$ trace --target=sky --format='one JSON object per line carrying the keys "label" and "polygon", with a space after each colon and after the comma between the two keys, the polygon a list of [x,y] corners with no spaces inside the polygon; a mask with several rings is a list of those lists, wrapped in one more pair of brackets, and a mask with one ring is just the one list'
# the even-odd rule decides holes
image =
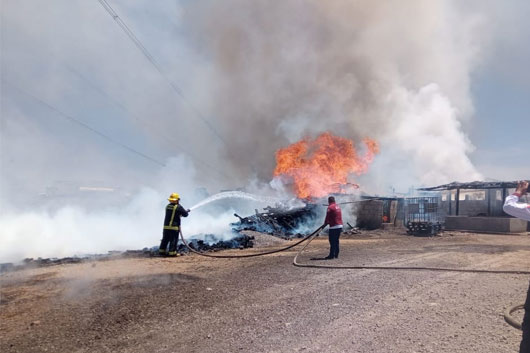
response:
{"label": "sky", "polygon": [[530,48],[522,43],[530,36],[530,25],[526,20],[530,14],[530,4],[524,1],[490,2],[484,3],[485,7],[490,9],[489,25],[491,33],[486,56],[473,75],[471,84],[474,103],[476,124],[469,128],[469,135],[476,148],[472,159],[477,167],[487,177],[503,180],[527,179],[530,172],[530,165],[527,161],[529,131],[525,127],[530,121],[530,72],[524,69],[530,58]]}
{"label": "sky", "polygon": [[[62,181],[134,188],[153,184],[169,158],[183,155],[191,160],[199,183],[212,191],[244,186],[252,180],[269,183],[274,165],[274,151],[307,135],[315,135],[326,130],[360,141],[361,137],[374,137],[381,142],[381,155],[376,159],[372,173],[360,179],[375,191],[391,184],[406,190],[409,185],[428,185],[470,178],[510,180],[529,177],[527,152],[530,81],[527,66],[530,50],[524,43],[530,34],[528,19],[530,5],[524,1],[468,1],[434,1],[427,5],[415,0],[404,5],[396,1],[384,6],[358,0],[343,8],[339,1],[324,5],[313,2],[289,1],[281,5],[258,1],[251,5],[235,0],[221,3],[213,1],[107,1],[154,58],[158,70],[133,43],[98,1],[2,0],[1,49],[1,190],[4,203],[30,193],[37,194]],[[391,168],[393,181],[385,180]]]}

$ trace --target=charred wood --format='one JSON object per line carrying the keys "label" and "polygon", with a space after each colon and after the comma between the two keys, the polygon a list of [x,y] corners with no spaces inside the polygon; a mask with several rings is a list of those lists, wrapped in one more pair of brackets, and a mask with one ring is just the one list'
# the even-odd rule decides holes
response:
{"label": "charred wood", "polygon": [[265,212],[257,212],[253,215],[246,217],[242,217],[236,214],[234,214],[240,221],[231,224],[233,230],[237,232],[245,230],[249,230],[272,234],[276,236],[289,238],[294,235],[299,234],[299,230],[302,226],[314,223],[317,216],[316,211],[318,206],[315,204],[309,204],[304,207],[289,209],[274,207],[264,207]]}

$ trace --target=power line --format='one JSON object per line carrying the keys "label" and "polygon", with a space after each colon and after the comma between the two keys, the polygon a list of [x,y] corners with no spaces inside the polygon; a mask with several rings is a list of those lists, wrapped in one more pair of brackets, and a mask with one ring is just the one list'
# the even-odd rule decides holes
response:
{"label": "power line", "polygon": [[[118,107],[132,116],[137,121],[148,126],[152,126],[150,124],[136,114],[132,112],[126,107],[121,103],[114,98],[110,96],[111,95],[98,86],[78,71],[66,64],[66,68],[91,87]],[[157,133],[155,133],[159,136],[163,138],[166,142],[174,144],[178,149],[185,153],[189,155],[196,161],[200,163],[207,168],[216,172],[228,180],[231,179],[227,175],[212,166],[208,163],[202,160],[181,146],[176,144],[175,144],[174,140],[169,139],[166,135]]]}
{"label": "power line", "polygon": [[211,131],[223,144],[227,144],[225,140],[221,136],[209,121],[186,97],[183,93],[181,89],[166,76],[154,58],[123,20],[119,17],[115,11],[106,0],[98,0],[102,6],[123,30],[128,37],[132,40],[135,45],[144,55],[164,78],[170,86],[176,93],[195,113]]}
{"label": "power line", "polygon": [[34,95],[23,89],[14,85],[6,80],[2,79],[2,82],[8,85],[27,96],[32,98],[48,108],[53,111],[59,114],[68,120],[84,128],[125,149],[132,153],[142,157],[158,165],[165,167],[165,164],[152,157],[149,156],[129,146],[122,143],[103,133],[83,122],[70,115],[67,114],[58,109]]}

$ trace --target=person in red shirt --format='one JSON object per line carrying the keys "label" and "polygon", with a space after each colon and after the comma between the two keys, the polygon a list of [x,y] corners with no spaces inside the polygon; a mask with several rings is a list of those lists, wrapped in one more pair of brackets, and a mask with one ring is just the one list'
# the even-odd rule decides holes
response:
{"label": "person in red shirt", "polygon": [[338,258],[339,252],[339,239],[343,226],[341,209],[339,205],[337,205],[333,196],[328,197],[328,206],[326,216],[323,227],[330,225],[329,226],[329,235],[330,251],[329,255],[325,258],[326,260]]}

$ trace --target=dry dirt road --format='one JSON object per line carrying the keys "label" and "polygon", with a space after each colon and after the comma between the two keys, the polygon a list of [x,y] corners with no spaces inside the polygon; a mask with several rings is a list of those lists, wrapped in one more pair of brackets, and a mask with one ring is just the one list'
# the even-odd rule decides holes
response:
{"label": "dry dirt road", "polygon": [[[477,352],[488,353],[517,352],[521,333],[504,322],[503,313],[507,307],[524,301],[528,284],[528,276],[418,271],[341,270],[296,268],[291,263],[296,250],[279,254],[240,260],[212,259],[191,255],[174,259],[142,258],[64,265],[0,274],[0,352],[9,352],[379,352]],[[530,236],[518,236],[465,234],[445,234],[441,237],[419,238],[384,232],[373,232],[342,240],[340,259],[322,262],[326,264],[400,266],[438,266],[460,268],[530,270]],[[318,238],[310,244],[300,261],[311,263],[310,257],[327,255],[327,238]],[[264,248],[231,252],[247,253]]]}

